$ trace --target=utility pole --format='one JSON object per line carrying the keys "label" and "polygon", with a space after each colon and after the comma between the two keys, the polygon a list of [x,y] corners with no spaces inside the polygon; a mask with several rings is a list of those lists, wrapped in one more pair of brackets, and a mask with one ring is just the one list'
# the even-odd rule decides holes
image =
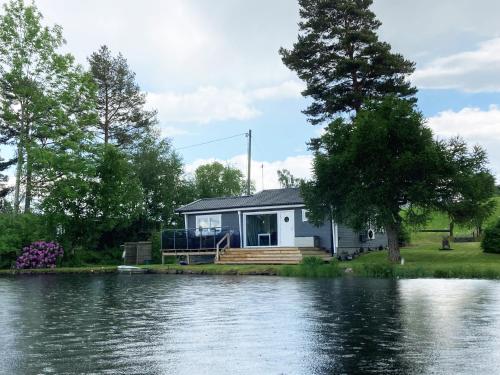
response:
{"label": "utility pole", "polygon": [[252,130],[250,129],[246,135],[248,138],[248,144],[247,155],[248,159],[247,174],[247,195],[250,195],[251,191],[251,146],[252,134]]}
{"label": "utility pole", "polygon": [[262,190],[264,190],[264,165],[262,162],[261,167],[261,178],[262,186]]}

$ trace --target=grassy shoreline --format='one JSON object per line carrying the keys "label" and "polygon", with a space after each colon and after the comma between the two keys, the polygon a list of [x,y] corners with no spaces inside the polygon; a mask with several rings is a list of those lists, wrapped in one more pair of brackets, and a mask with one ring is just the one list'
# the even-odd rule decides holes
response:
{"label": "grassy shoreline", "polygon": [[[465,278],[500,279],[500,255],[482,253],[478,242],[470,243],[454,243],[452,251],[439,251],[441,235],[437,234],[417,234],[415,239],[416,245],[401,249],[401,254],[405,261],[404,265],[388,263],[386,251],[368,253],[348,262],[335,262],[328,264],[320,264],[316,263],[295,265],[223,265],[209,264],[184,266],[171,264],[167,265],[153,265],[143,266],[149,273],[158,274],[213,275],[252,275],[331,278],[345,276],[388,278]],[[84,267],[67,267],[51,269],[17,270],[5,269],[0,271],[0,275],[53,274],[97,274],[117,272],[117,266],[104,266],[95,265]]]}
{"label": "grassy shoreline", "polygon": [[[320,276],[329,277],[340,276],[340,268],[336,265],[331,265],[325,264],[318,267],[305,267],[302,265],[223,265],[209,264],[189,265],[183,266],[174,264],[168,265],[149,265],[140,267],[147,269],[147,273],[154,274],[196,275],[230,275],[249,276],[253,275],[272,276],[300,276],[309,277]],[[89,266],[85,267],[66,267],[50,269],[28,269],[24,270],[6,269],[0,270],[0,276],[13,275],[65,274],[93,274],[114,273],[118,272],[117,266]],[[316,275],[319,271],[320,275]]]}

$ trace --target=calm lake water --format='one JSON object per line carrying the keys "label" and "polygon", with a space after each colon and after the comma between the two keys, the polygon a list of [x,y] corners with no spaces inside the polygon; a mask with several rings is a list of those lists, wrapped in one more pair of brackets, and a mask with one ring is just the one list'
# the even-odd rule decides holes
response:
{"label": "calm lake water", "polygon": [[384,280],[347,278],[335,280],[316,280],[270,277],[220,277],[149,275],[61,275],[61,276],[0,277],[0,373],[5,374],[341,374],[500,374],[500,282],[476,280]]}

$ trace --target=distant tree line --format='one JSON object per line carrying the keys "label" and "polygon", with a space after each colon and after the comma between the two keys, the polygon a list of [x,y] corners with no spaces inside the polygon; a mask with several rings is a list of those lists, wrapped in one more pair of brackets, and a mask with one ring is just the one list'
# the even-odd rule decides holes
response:
{"label": "distant tree line", "polygon": [[[125,57],[120,54],[115,55],[104,45],[88,57],[88,69],[77,64],[71,54],[60,52],[64,42],[61,26],[44,26],[41,13],[34,4],[13,0],[4,5],[0,20],[0,145],[15,148],[15,156],[8,160],[0,159],[0,266],[8,266],[21,247],[34,240],[57,240],[64,246],[68,257],[92,251],[99,262],[100,253],[112,252],[115,260],[118,246],[125,241],[150,239],[163,226],[177,227],[183,223],[174,212],[175,208],[201,197],[244,194],[244,177],[238,169],[218,163],[200,166],[191,177],[185,174],[182,159],[173,148],[170,140],[160,136],[156,111],[145,109],[146,96],[137,83]],[[6,171],[10,168],[15,170],[14,187],[7,183]]]}

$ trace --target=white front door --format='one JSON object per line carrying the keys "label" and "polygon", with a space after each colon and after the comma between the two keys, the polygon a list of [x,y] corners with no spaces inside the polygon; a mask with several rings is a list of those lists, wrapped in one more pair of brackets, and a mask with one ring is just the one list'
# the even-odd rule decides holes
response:
{"label": "white front door", "polygon": [[295,229],[294,213],[293,209],[288,211],[278,211],[278,228],[279,246],[284,247],[294,247]]}

